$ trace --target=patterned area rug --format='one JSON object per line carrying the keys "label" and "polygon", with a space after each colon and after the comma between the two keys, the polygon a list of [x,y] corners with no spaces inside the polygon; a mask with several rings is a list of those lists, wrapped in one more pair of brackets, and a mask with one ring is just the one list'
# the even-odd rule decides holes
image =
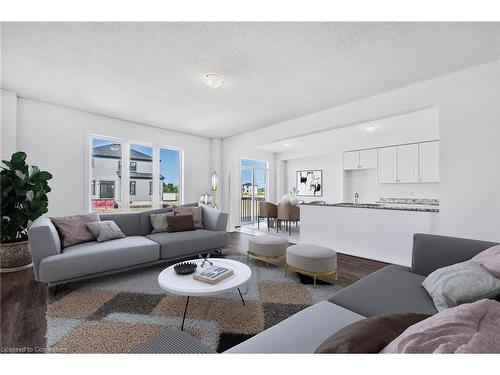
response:
{"label": "patterned area rug", "polygon": [[[50,292],[47,313],[47,348],[49,352],[76,353],[127,353],[157,336],[168,327],[179,329],[185,304],[185,298],[164,292],[158,285],[157,276],[167,265],[153,267],[69,284],[57,293]],[[236,290],[212,297],[191,297],[189,304],[184,331],[219,353],[232,347],[303,309],[313,304],[326,299],[336,292],[340,287],[319,281],[317,286],[313,287],[311,278],[290,272],[285,278],[283,268],[270,264],[268,269],[264,262],[251,259],[248,265],[252,270],[252,278],[241,290],[246,302],[244,307]],[[226,258],[246,262],[246,256],[229,254]]]}

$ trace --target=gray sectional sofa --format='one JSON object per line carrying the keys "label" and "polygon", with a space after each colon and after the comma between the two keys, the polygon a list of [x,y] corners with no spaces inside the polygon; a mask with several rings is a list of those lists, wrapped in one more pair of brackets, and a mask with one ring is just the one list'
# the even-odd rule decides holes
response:
{"label": "gray sectional sofa", "polygon": [[114,220],[126,237],[99,243],[95,241],[82,243],[62,249],[58,232],[49,218],[40,218],[33,222],[29,229],[28,234],[31,254],[33,259],[33,267],[36,280],[53,285],[109,273],[113,273],[163,262],[172,261],[204,253],[214,252],[225,248],[229,241],[229,236],[226,231],[228,215],[207,206],[202,206],[204,228],[191,231],[170,233],[166,232],[151,234],[152,228],[149,215],[153,213],[162,213],[173,209],[167,208],[135,213],[107,214],[100,215],[101,220]]}
{"label": "gray sectional sofa", "polygon": [[305,309],[250,339],[230,349],[225,353],[313,353],[321,343],[338,330],[355,321],[373,316],[407,312],[422,313],[432,315],[438,313],[431,299],[421,284],[430,273],[439,268],[468,260],[482,251],[497,244],[492,242],[424,234],[415,234],[414,238],[411,268],[394,265],[386,266],[338,292],[327,301],[323,301]]}

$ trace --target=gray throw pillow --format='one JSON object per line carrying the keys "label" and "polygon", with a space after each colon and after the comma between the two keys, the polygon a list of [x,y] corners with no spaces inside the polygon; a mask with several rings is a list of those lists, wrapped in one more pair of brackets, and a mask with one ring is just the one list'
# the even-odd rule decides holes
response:
{"label": "gray throw pillow", "polygon": [[151,233],[156,233],[167,232],[168,230],[168,225],[167,216],[174,216],[174,212],[165,212],[167,213],[155,214],[150,214],[150,219],[153,229]]}
{"label": "gray throw pillow", "polygon": [[87,226],[90,231],[94,236],[98,242],[102,242],[114,239],[117,239],[126,237],[114,221],[99,221],[101,222],[88,223]]}
{"label": "gray throw pillow", "polygon": [[432,298],[436,309],[439,311],[465,303],[470,303],[485,298],[489,298],[500,294],[500,280],[497,279],[479,265],[471,261],[467,261],[438,269],[430,274],[423,282],[422,285]]}

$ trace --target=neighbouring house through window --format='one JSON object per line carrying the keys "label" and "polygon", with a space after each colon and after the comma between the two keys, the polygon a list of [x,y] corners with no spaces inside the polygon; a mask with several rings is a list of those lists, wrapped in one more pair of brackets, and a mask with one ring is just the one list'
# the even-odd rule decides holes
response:
{"label": "neighbouring house through window", "polygon": [[[173,204],[181,204],[181,179],[182,151],[156,145],[138,144],[125,140],[105,139],[97,137],[90,137],[91,154],[89,160],[90,212],[139,211],[162,207]],[[123,165],[129,165],[129,171],[123,171]]]}

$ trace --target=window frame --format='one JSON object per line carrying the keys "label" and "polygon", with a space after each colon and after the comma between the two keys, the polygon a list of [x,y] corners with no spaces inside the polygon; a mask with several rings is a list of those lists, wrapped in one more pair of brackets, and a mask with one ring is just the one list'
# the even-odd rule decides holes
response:
{"label": "window frame", "polygon": [[129,212],[130,192],[130,161],[130,149],[132,145],[141,145],[153,148],[153,187],[155,186],[154,182],[158,180],[158,197],[152,194],[152,209],[160,208],[161,195],[160,178],[160,149],[174,150],[179,152],[179,156],[178,171],[179,175],[178,194],[178,200],[179,204],[183,204],[185,195],[185,157],[184,148],[176,146],[153,143],[155,142],[140,141],[107,135],[98,134],[86,131],[85,136],[86,140],[85,144],[86,156],[86,167],[84,172],[86,184],[85,185],[85,211],[92,212],[92,186],[93,175],[92,170],[95,166],[95,161],[93,161],[92,146],[93,139],[103,140],[120,143],[122,151],[121,163],[120,194],[121,207],[119,212]]}

